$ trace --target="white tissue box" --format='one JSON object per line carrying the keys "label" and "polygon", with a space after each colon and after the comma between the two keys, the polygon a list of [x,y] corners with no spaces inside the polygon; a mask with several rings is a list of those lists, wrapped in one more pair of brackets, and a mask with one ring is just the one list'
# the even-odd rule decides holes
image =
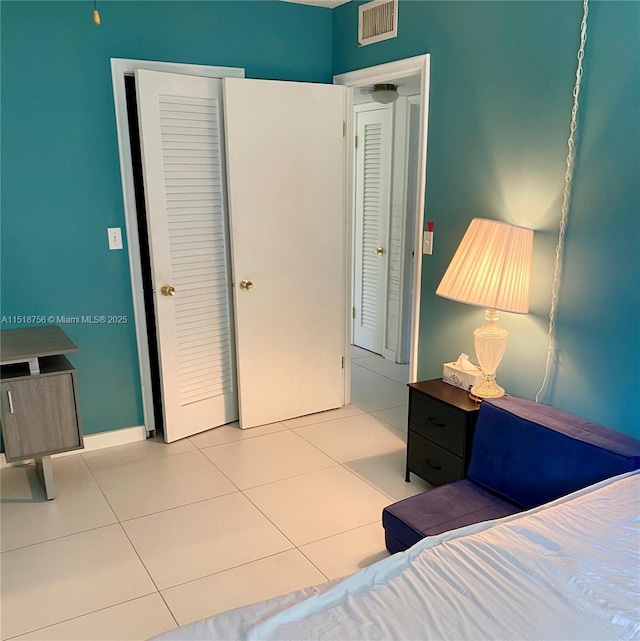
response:
{"label": "white tissue box", "polygon": [[456,387],[469,391],[474,385],[479,384],[483,381],[483,375],[481,370],[473,371],[465,370],[459,367],[457,367],[455,362],[451,362],[443,364],[443,374],[442,378],[443,382],[447,383]]}

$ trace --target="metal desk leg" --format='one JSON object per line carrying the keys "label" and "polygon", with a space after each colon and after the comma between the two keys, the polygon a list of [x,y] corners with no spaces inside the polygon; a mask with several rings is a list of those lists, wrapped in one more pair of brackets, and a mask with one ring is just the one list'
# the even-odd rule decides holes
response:
{"label": "metal desk leg", "polygon": [[36,467],[44,487],[48,501],[55,498],[55,487],[51,462],[51,456],[45,456],[40,458],[36,459]]}

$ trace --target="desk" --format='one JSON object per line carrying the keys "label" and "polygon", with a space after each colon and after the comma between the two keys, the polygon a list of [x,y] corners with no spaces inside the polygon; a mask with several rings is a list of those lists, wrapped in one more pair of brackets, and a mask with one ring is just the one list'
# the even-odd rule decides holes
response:
{"label": "desk", "polygon": [[7,463],[34,458],[48,499],[56,497],[50,456],[54,454],[83,448],[83,440],[77,391],[76,371],[64,355],[79,349],[58,326],[39,326],[0,331],[0,421]]}

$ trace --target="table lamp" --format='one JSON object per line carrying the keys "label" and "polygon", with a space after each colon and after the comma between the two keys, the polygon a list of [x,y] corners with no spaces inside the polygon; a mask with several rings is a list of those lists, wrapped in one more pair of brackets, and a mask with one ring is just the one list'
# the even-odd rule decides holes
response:
{"label": "table lamp", "polygon": [[533,230],[493,220],[474,218],[464,236],[436,291],[437,295],[468,304],[486,308],[484,325],[474,331],[476,355],[483,373],[483,382],[471,388],[470,397],[476,401],[504,396],[505,392],[496,382],[496,371],[505,351],[508,333],[498,322],[500,311],[524,314],[528,313]]}

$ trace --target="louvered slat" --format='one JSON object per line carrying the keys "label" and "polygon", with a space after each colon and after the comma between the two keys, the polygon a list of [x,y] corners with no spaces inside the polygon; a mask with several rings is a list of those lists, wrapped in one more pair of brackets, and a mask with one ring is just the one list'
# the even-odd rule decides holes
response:
{"label": "louvered slat", "polygon": [[160,96],[159,104],[171,263],[173,271],[173,282],[177,290],[175,309],[180,401],[184,405],[229,392],[233,389],[229,293],[229,271],[225,247],[225,232],[222,184],[222,154],[219,129],[218,100],[175,96]]}

